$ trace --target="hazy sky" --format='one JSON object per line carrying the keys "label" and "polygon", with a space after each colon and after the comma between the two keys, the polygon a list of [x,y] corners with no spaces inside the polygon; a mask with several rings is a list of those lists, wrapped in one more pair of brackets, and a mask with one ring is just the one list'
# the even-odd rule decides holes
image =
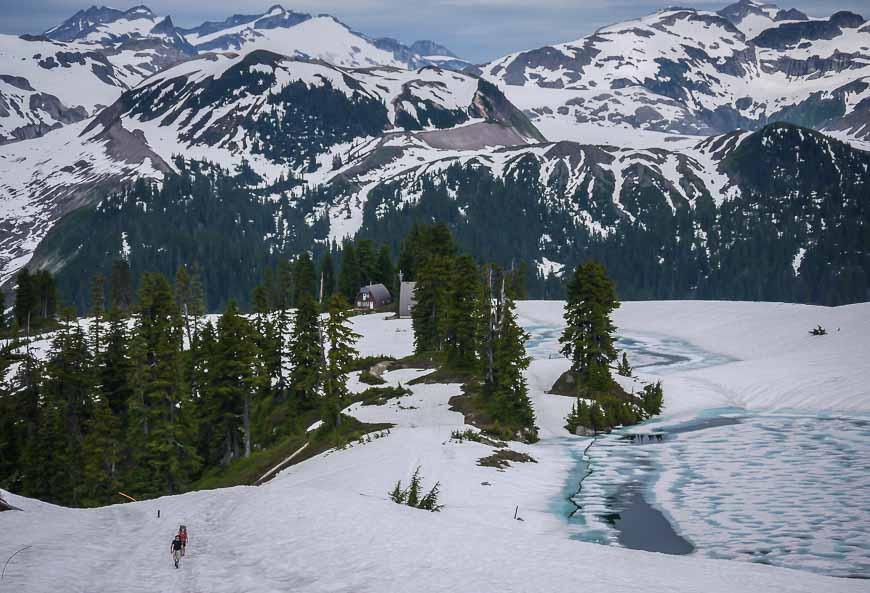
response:
{"label": "hazy sky", "polygon": [[[407,43],[419,39],[431,39],[442,43],[464,58],[477,62],[483,62],[514,51],[577,39],[604,25],[647,14],[666,6],[677,5],[716,10],[728,4],[727,0],[438,0],[288,0],[282,3],[285,8],[303,12],[332,14],[354,29],[375,37],[390,36]],[[253,14],[263,12],[276,2],[253,0],[106,0],[106,4],[123,9],[144,3],[159,15],[170,15],[178,26],[194,26],[205,20],[220,20],[234,13]],[[0,32],[17,34],[41,32],[69,17],[77,10],[93,4],[95,0],[0,0]],[[839,10],[849,10],[870,16],[870,0],[790,0],[778,4],[784,8],[799,8],[811,16],[827,16]]]}

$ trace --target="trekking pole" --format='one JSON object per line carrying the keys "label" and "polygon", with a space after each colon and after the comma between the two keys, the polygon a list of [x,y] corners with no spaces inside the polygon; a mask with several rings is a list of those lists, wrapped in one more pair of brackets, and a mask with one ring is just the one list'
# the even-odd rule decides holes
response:
{"label": "trekking pole", "polygon": [[4,565],[2,572],[0,575],[0,581],[2,581],[5,577],[6,568],[12,559],[19,553],[23,551],[32,547],[33,546],[25,546],[14,553],[9,557]]}

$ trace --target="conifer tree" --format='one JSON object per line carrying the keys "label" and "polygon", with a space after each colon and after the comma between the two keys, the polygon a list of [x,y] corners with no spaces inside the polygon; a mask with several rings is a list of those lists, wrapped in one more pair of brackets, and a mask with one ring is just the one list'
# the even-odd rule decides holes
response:
{"label": "conifer tree", "polygon": [[497,307],[495,306],[493,288],[495,280],[494,275],[494,269],[493,265],[486,265],[481,275],[481,286],[477,319],[477,334],[476,341],[479,359],[481,363],[483,381],[485,385],[492,385],[494,381],[493,372],[495,338],[498,324],[497,313]]}
{"label": "conifer tree", "polygon": [[479,271],[472,257],[466,254],[456,258],[452,267],[446,304],[446,313],[443,319],[445,326],[442,332],[445,337],[445,346],[448,366],[465,369],[471,369],[477,366],[476,340],[478,331],[478,318],[480,306],[480,294]]}
{"label": "conifer tree", "polygon": [[614,342],[615,327],[611,320],[610,315],[619,305],[613,283],[609,279],[603,266],[596,262],[590,261],[578,267],[568,286],[568,296],[565,311],[566,328],[560,340],[563,354],[571,360],[571,370],[579,375],[582,383],[594,389],[603,390],[608,388],[612,382],[609,365],[617,358]]}
{"label": "conifer tree", "polygon": [[417,259],[417,255],[419,251],[419,245],[422,239],[422,227],[415,221],[410,230],[403,239],[400,250],[398,266],[402,273],[405,281],[416,281]]}
{"label": "conifer tree", "polygon": [[621,361],[618,366],[618,375],[626,377],[632,377],[632,369],[629,363],[627,357],[627,353],[623,352]]}
{"label": "conifer tree", "polygon": [[361,274],[355,248],[352,243],[346,242],[343,247],[342,252],[342,257],[340,274],[338,282],[338,290],[349,302],[353,302],[357,293],[362,285]]}
{"label": "conifer tree", "polygon": [[296,404],[303,409],[310,409],[315,407],[320,396],[321,372],[323,357],[319,318],[316,304],[310,296],[304,295],[297,307],[294,317],[293,328],[289,349],[290,361],[292,367],[289,378],[289,386],[294,396]]}
{"label": "conifer tree", "polygon": [[450,284],[450,277],[452,258],[447,256],[439,255],[431,255],[418,267],[417,278],[414,292],[416,303],[411,313],[415,339],[415,349],[416,353],[440,351],[444,349],[445,334]]}
{"label": "conifer tree", "polygon": [[280,309],[286,309],[294,305],[292,300],[293,294],[293,265],[289,260],[283,259],[278,262],[277,283],[277,304]]}
{"label": "conifer tree", "polygon": [[94,357],[99,357],[103,344],[103,325],[105,309],[105,293],[104,278],[101,274],[97,274],[92,278],[91,287],[91,307],[89,313],[92,319],[89,335],[91,342],[92,353]]}
{"label": "conifer tree", "polygon": [[575,432],[577,427],[591,428],[592,424],[590,414],[590,406],[580,397],[578,397],[574,404],[570,413],[566,420],[568,430],[573,433]]}
{"label": "conifer tree", "polygon": [[590,407],[589,412],[589,417],[590,427],[595,431],[601,431],[607,428],[606,421],[603,411],[598,403],[599,402],[593,402]]}
{"label": "conifer tree", "polygon": [[367,285],[374,282],[377,275],[377,255],[373,241],[369,239],[360,239],[355,243],[356,255],[359,267],[361,285]]}
{"label": "conifer tree", "polygon": [[311,258],[308,252],[303,252],[298,258],[294,265],[294,303],[298,306],[304,296],[308,296],[313,298],[319,285]]}
{"label": "conifer tree", "polygon": [[107,398],[100,396],[93,403],[93,414],[88,423],[88,431],[83,444],[83,470],[84,490],[81,503],[85,506],[97,506],[108,503],[119,489],[119,467],[122,451],[120,420],[113,414]]}
{"label": "conifer tree", "polygon": [[129,333],[121,312],[117,307],[113,307],[107,314],[108,325],[105,337],[105,347],[98,361],[97,359],[100,390],[114,414],[122,419],[126,414],[127,402],[132,392],[130,385],[131,362],[129,355]]}
{"label": "conifer tree", "polygon": [[53,445],[40,442],[44,436],[43,428],[46,422],[45,401],[42,392],[42,366],[28,350],[24,355],[13,380],[12,386],[17,394],[16,417],[18,424],[18,457],[19,469],[17,481],[21,486],[21,493],[27,496],[39,498],[47,491],[47,478],[45,463],[50,457],[54,449]]}
{"label": "conifer tree", "polygon": [[198,426],[197,451],[206,467],[217,465],[226,462],[226,432],[223,422],[223,404],[215,392],[216,382],[216,373],[212,371],[218,367],[218,344],[214,325],[208,320],[202,326],[195,346],[196,354],[192,372],[192,382],[195,387],[194,398],[196,422]]}
{"label": "conifer tree", "polygon": [[113,261],[110,279],[110,308],[116,308],[123,313],[126,313],[130,308],[133,302],[133,293],[130,269],[128,262],[124,259]]}
{"label": "conifer tree", "polygon": [[334,264],[331,251],[327,249],[321,259],[320,266],[320,273],[319,278],[321,279],[323,292],[322,297],[323,301],[328,302],[335,291],[335,281],[336,283]]}
{"label": "conifer tree", "polygon": [[377,263],[377,267],[374,278],[374,282],[384,284],[392,293],[396,293],[396,274],[393,262],[392,252],[389,245],[383,245],[378,252]]}
{"label": "conifer tree", "polygon": [[46,417],[49,424],[44,427],[51,433],[50,439],[59,439],[60,443],[51,450],[52,457],[50,465],[45,469],[52,483],[52,496],[55,501],[78,505],[84,492],[83,475],[83,444],[86,426],[90,419],[95,389],[91,363],[92,358],[81,326],[76,322],[72,312],[68,310],[64,313],[64,319],[52,343],[51,350],[45,368],[45,379],[43,393],[49,412]]}
{"label": "conifer tree", "polygon": [[137,378],[134,383],[140,390],[140,426],[143,438],[142,446],[137,451],[137,464],[140,469],[139,487],[146,496],[179,492],[183,490],[199,468],[201,461],[196,454],[186,390],[183,383],[182,350],[182,333],[180,315],[168,281],[161,274],[149,273],[142,276],[139,301],[137,308],[134,347],[134,363],[138,369]]}
{"label": "conifer tree", "polygon": [[642,393],[642,406],[645,413],[649,416],[653,416],[661,413],[663,402],[663,391],[661,381],[654,384],[644,386]]}
{"label": "conifer tree", "polygon": [[216,356],[211,361],[213,368],[208,372],[215,374],[211,381],[211,394],[220,402],[224,429],[227,460],[241,456],[250,457],[252,446],[251,420],[252,398],[256,390],[255,379],[255,369],[257,354],[253,328],[249,322],[240,315],[235,302],[231,301],[223,315],[218,319]]}
{"label": "conifer tree", "polygon": [[30,336],[30,330],[32,319],[36,309],[36,296],[32,278],[28,268],[24,267],[18,273],[16,277],[16,287],[14,309],[14,318],[19,327],[25,330],[26,334]]}
{"label": "conifer tree", "polygon": [[535,438],[534,415],[523,372],[529,367],[530,358],[526,355],[525,346],[528,335],[517,323],[514,304],[510,296],[506,296],[500,306],[499,324],[494,345],[493,381],[490,387],[493,407],[496,411],[496,418],[509,427],[523,432],[525,437],[531,439]]}
{"label": "conifer tree", "polygon": [[324,407],[323,422],[329,426],[337,426],[340,422],[340,411],[342,403],[348,395],[347,378],[350,366],[357,355],[354,345],[360,336],[352,331],[349,321],[349,317],[343,297],[336,295],[329,301],[329,315],[325,323],[324,334],[329,349],[323,375]]}
{"label": "conifer tree", "polygon": [[174,287],[174,293],[176,304],[180,312],[186,337],[189,344],[193,344],[196,338],[199,318],[205,314],[205,307],[203,289],[198,272],[195,268],[190,271],[187,266],[182,265],[177,269]]}

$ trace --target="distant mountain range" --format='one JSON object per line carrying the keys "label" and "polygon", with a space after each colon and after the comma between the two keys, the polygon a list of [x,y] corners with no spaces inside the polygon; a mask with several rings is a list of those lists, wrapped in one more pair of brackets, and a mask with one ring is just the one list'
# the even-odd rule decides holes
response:
{"label": "distant mountain range", "polygon": [[[677,297],[759,298],[834,303],[870,298],[870,257],[860,245],[867,233],[867,148],[870,144],[870,27],[861,16],[841,11],[824,20],[746,0],[715,13],[679,8],[609,27],[577,41],[514,54],[474,67],[432,41],[404,44],[359,34],[332,17],[296,13],[280,7],[181,30],[146,8],[85,10],[39,37],[0,37],[7,59],[0,66],[0,226],[0,283],[26,263],[68,275],[67,287],[126,253],[138,270],[164,265],[158,249],[173,251],[170,266],[206,255],[166,236],[158,246],[142,230],[171,228],[186,209],[181,195],[160,197],[163,216],[143,206],[125,206],[121,219],[105,211],[107,195],[139,179],[163,181],[203,162],[253,201],[242,209],[258,224],[237,223],[258,263],[304,250],[319,252],[358,234],[396,245],[413,220],[447,220],[472,252],[491,261],[528,261],[537,296],[558,296],[559,271],[593,254],[622,270],[614,273],[627,297]],[[233,285],[229,258],[212,262],[226,286]],[[102,237],[98,252],[86,245],[88,236]]]}
{"label": "distant mountain range", "polygon": [[786,10],[748,0],[743,0],[716,13],[683,8],[668,9],[643,18],[607,27],[576,41],[512,54],[479,68],[483,76],[499,83],[510,100],[528,112],[547,138],[597,142],[664,143],[667,135],[711,135],[742,129],[756,130],[770,122],[787,121],[821,130],[864,147],[870,146],[870,26],[861,15],[840,11],[825,19],[811,19],[798,10]]}
{"label": "distant mountain range", "polygon": [[292,12],[276,5],[260,15],[233,15],[222,22],[208,22],[191,29],[176,28],[169,16],[157,16],[146,6],[138,6],[125,11],[95,6],[79,11],[70,18],[40,35],[0,36],[0,144],[37,137],[62,125],[83,120],[118,98],[123,91],[134,87],[146,77],[174,63],[204,53],[230,51],[244,53],[263,48],[287,56],[322,60],[343,67],[389,66],[413,69],[429,65],[461,70],[469,65],[447,49],[431,41],[418,41],[408,47],[390,38],[374,39],[354,31],[333,17]]}

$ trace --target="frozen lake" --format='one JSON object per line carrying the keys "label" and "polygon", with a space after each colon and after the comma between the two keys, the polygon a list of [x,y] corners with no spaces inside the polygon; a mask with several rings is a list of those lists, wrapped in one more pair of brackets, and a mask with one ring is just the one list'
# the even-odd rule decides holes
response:
{"label": "frozen lake", "polygon": [[[751,412],[738,408],[703,410],[693,421],[653,421],[643,425],[641,432],[655,436],[633,435],[631,428],[597,437],[594,443],[567,438],[558,439],[577,460],[577,468],[566,481],[565,499],[553,507],[566,518],[573,538],[605,544],[668,553],[743,560],[846,577],[870,578],[870,418],[847,416]],[[732,362],[730,358],[704,351],[678,339],[646,335],[620,336],[618,349],[626,349],[634,369],[660,376]],[[525,327],[532,334],[527,346],[529,354],[537,359],[558,358],[560,327],[538,325]]]}

